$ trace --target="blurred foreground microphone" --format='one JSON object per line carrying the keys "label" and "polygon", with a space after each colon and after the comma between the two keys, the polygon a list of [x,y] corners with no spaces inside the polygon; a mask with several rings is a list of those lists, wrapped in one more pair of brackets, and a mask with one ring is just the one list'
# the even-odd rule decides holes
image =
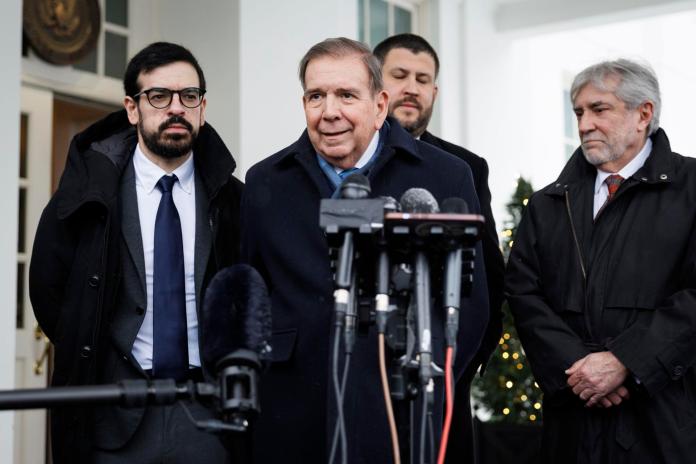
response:
{"label": "blurred foreground microphone", "polygon": [[439,212],[438,202],[429,191],[421,188],[409,188],[402,196],[399,203],[400,203],[402,211],[408,213],[435,213]]}
{"label": "blurred foreground microphone", "polygon": [[[463,252],[461,244],[453,240],[452,247],[448,252],[446,257],[444,283],[443,298],[444,307],[446,312],[446,323],[445,328],[446,346],[450,347],[455,347],[458,329],[459,313],[461,297],[461,290],[462,268],[463,264],[462,257]],[[468,214],[469,210],[466,201],[460,198],[453,197],[443,200],[441,209],[442,213],[451,214]]]}
{"label": "blurred foreground microphone", "polygon": [[240,264],[222,269],[213,278],[207,288],[200,317],[201,349],[202,360],[209,372],[216,372],[220,385],[220,406],[225,422],[245,428],[248,426],[249,419],[253,419],[259,412],[258,379],[263,363],[270,360],[271,318],[270,303],[266,286],[262,278],[255,269],[250,266]]}

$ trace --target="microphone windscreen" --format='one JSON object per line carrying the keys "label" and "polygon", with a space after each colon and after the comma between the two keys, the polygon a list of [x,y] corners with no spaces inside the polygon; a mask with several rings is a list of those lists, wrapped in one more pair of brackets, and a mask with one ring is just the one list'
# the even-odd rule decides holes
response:
{"label": "microphone windscreen", "polygon": [[429,191],[421,188],[409,188],[402,196],[400,200],[402,211],[408,213],[435,213],[439,212],[439,207],[437,201]]}
{"label": "microphone windscreen", "polygon": [[388,196],[380,196],[380,197],[384,202],[384,209],[385,213],[388,212],[397,212],[401,211],[401,206],[394,197]]}
{"label": "microphone windscreen", "polygon": [[361,199],[366,198],[370,195],[371,191],[369,180],[362,174],[355,172],[344,179],[340,187],[341,198],[346,199]]}
{"label": "microphone windscreen", "polygon": [[212,369],[222,358],[239,349],[250,350],[258,354],[262,360],[268,360],[270,356],[269,344],[272,331],[270,301],[264,280],[253,267],[243,264],[238,264],[220,270],[212,279],[206,291],[199,320],[200,328],[202,361]]}
{"label": "microphone windscreen", "polygon": [[440,209],[442,213],[461,214],[468,214],[469,212],[468,204],[464,199],[456,197],[451,197],[444,200],[443,201]]}

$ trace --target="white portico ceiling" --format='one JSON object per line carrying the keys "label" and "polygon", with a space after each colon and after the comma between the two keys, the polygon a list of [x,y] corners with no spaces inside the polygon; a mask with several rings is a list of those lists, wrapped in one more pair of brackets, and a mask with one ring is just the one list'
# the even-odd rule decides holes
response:
{"label": "white portico ceiling", "polygon": [[495,13],[495,25],[499,33],[518,33],[522,35],[556,31],[569,28],[603,24],[619,20],[635,19],[696,9],[696,1],[692,0],[585,0],[581,1],[573,0],[499,0]]}

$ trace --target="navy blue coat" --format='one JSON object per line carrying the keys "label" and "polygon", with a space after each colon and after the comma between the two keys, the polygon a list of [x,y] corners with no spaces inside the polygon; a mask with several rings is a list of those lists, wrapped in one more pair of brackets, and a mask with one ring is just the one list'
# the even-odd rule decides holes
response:
{"label": "navy blue coat", "polygon": [[[323,463],[327,461],[334,421],[329,391],[331,386],[330,349],[333,309],[333,284],[327,241],[319,225],[319,200],[331,197],[333,189],[318,165],[315,151],[305,130],[297,142],[252,167],[247,174],[242,206],[243,230],[242,239],[243,257],[260,271],[268,283],[272,300],[273,322],[273,361],[261,384],[261,417],[256,426],[254,453],[257,463]],[[470,168],[466,163],[432,146],[414,139],[390,117],[390,129],[386,135],[382,149],[368,175],[374,196],[389,195],[398,198],[410,187],[426,188],[440,201],[449,197],[464,198],[474,213],[479,210]],[[392,460],[388,426],[379,378],[376,329],[371,326],[369,336],[357,338],[345,398],[345,407],[350,463],[384,463]],[[461,375],[479,347],[488,319],[488,299],[480,243],[477,248],[475,282],[472,297],[464,303],[461,314],[457,356],[455,362],[455,376]],[[444,311],[434,304],[432,317],[434,361],[443,366],[443,327]],[[435,438],[438,443],[442,421],[443,389],[440,379],[436,384],[436,401],[434,407]]]}

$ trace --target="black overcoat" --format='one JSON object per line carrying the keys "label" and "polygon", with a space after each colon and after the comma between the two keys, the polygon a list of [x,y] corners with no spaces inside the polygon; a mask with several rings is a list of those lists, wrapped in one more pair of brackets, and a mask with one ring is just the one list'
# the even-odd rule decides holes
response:
{"label": "black overcoat", "polygon": [[[106,117],[74,137],[70,146],[66,166],[57,190],[42,213],[35,239],[30,268],[30,294],[32,304],[38,323],[54,345],[54,368],[51,382],[52,386],[72,386],[96,383],[101,374],[105,354],[110,345],[107,334],[115,306],[121,279],[120,241],[121,237],[119,191],[121,174],[132,156],[137,140],[135,129],[129,123],[124,109]],[[207,124],[202,126],[194,148],[195,169],[203,183],[209,198],[208,217],[213,239],[213,245],[203,283],[203,289],[217,269],[234,263],[239,257],[239,211],[242,183],[231,175],[236,164],[219,135]],[[55,463],[87,463],[91,444],[89,409],[75,408],[55,409],[51,413],[53,457]]]}
{"label": "black overcoat", "polygon": [[[694,463],[696,444],[696,373],[694,369],[696,354],[696,160],[672,153],[666,134],[661,129],[652,137],[653,148],[644,166],[622,184],[613,199],[593,221],[593,193],[596,171],[577,149],[557,181],[533,195],[519,227],[506,273],[506,292],[520,336],[538,383],[544,391],[544,462],[617,463]],[[626,383],[633,396],[617,407],[588,409],[567,387],[565,369],[590,352],[610,350],[631,371]]]}
{"label": "black overcoat", "polygon": [[[330,359],[329,350],[333,311],[333,285],[327,241],[319,225],[319,206],[321,198],[329,198],[333,190],[318,164],[315,151],[305,131],[297,142],[254,166],[248,171],[242,208],[244,257],[260,271],[269,285],[272,300],[273,322],[273,362],[261,385],[262,413],[257,427],[255,452],[257,463],[326,463],[334,418],[329,414]],[[374,196],[387,195],[399,198],[403,192],[412,187],[427,188],[439,201],[449,197],[465,198],[473,211],[479,210],[468,165],[443,151],[414,139],[390,117],[390,130],[384,139],[384,145],[368,175]],[[372,326],[368,337],[358,337],[353,356],[345,403],[350,463],[386,463],[392,460],[386,415],[379,379],[376,330]],[[462,309],[455,373],[459,376],[477,351],[488,319],[487,293],[479,243],[473,296]],[[433,332],[435,360],[442,366],[442,330],[443,312],[434,305]],[[437,383],[434,421],[437,439],[442,422],[442,383]]]}

